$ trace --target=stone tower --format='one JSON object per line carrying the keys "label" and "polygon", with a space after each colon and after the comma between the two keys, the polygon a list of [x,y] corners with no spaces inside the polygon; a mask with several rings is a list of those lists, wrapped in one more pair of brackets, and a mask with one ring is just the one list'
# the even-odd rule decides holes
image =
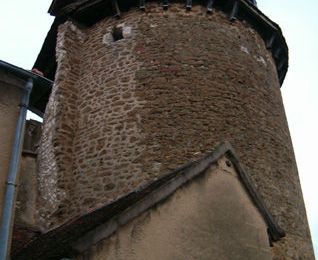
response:
{"label": "stone tower", "polygon": [[313,259],[311,240],[292,146],[280,91],[288,66],[288,49],[279,26],[266,17],[254,4],[247,0],[191,1],[101,1],[62,1],[54,0],[49,11],[56,17],[35,66],[48,77],[54,77],[54,86],[45,112],[42,141],[38,158],[38,185],[39,195],[36,215],[37,223],[44,231],[56,229],[70,220],[91,210],[113,202],[188,163],[199,159],[223,141],[231,143],[257,191],[274,218],[286,233],[285,238],[273,244],[272,251],[275,259]]}

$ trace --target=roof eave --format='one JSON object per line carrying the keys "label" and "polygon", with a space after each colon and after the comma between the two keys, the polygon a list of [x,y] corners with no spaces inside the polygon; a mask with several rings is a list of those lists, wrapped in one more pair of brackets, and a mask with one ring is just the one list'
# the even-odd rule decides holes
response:
{"label": "roof eave", "polygon": [[[0,69],[9,73],[22,80],[26,82],[28,79],[32,79],[34,86],[32,90],[30,100],[29,109],[38,115],[43,116],[47,99],[52,87],[53,83],[52,81],[46,78],[32,72],[16,66],[7,62],[0,60]],[[39,101],[42,101],[45,95],[45,99],[44,103]],[[24,88],[24,85],[19,87]]]}
{"label": "roof eave", "polygon": [[[57,27],[62,23],[68,19],[72,19],[88,25],[94,24],[105,16],[109,15],[115,15],[119,10],[115,10],[110,0],[79,0],[77,1],[71,0],[69,4],[57,6],[57,0],[54,0],[51,5],[49,11],[51,14],[57,16],[50,30],[39,55],[34,66],[43,71],[48,71],[46,75],[52,79],[54,78],[54,71],[56,68],[55,59],[46,57],[49,55],[55,56],[55,47],[56,43]],[[279,82],[282,86],[289,66],[289,57],[288,48],[285,39],[279,26],[264,14],[255,6],[246,0],[239,0],[235,1],[231,0],[225,1],[215,0],[215,8],[219,9],[227,13],[231,12],[231,7],[236,1],[238,4],[237,18],[242,20],[246,19],[250,26],[254,27],[264,40],[267,48],[271,51],[276,67]],[[136,1],[118,0],[113,0],[116,2],[118,1],[119,5],[114,5],[120,8],[121,5],[130,6],[136,5]],[[103,14],[104,16],[96,17],[96,10],[100,10],[101,5],[109,10]],[[270,39],[274,39],[272,43]]]}

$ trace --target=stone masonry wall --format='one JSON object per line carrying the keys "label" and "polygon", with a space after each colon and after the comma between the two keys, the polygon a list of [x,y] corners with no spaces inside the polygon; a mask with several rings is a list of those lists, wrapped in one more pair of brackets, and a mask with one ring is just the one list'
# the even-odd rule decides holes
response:
{"label": "stone masonry wall", "polygon": [[[44,123],[41,142],[39,149],[38,164],[39,171],[38,178],[38,189],[39,193],[38,200],[38,224],[44,230],[65,221],[65,209],[71,204],[70,199],[72,191],[74,180],[72,172],[73,148],[73,140],[77,122],[77,99],[78,95],[77,82],[80,75],[80,61],[78,53],[81,53],[80,44],[83,38],[79,30],[72,23],[67,23],[60,27],[57,45],[57,61],[58,65],[53,88],[44,116]],[[67,212],[69,216],[75,212]]]}
{"label": "stone masonry wall", "polygon": [[[40,156],[40,189],[43,199],[40,209],[41,221],[46,229],[55,227],[78,215],[110,202],[152,180],[190,161],[199,158],[222,140],[230,141],[238,154],[270,211],[286,232],[288,236],[274,246],[276,259],[313,259],[309,231],[294,157],[275,67],[271,55],[260,36],[246,24],[238,21],[232,24],[225,15],[217,12],[210,16],[199,6],[194,6],[193,11],[187,13],[182,6],[174,4],[165,12],[156,4],[149,4],[145,13],[135,10],[124,13],[122,19],[107,18],[89,28],[79,29],[69,21],[59,28],[58,47],[58,66],[55,84],[48,106],[44,122],[44,134]],[[113,42],[112,33],[115,26],[123,27],[123,39]]]}

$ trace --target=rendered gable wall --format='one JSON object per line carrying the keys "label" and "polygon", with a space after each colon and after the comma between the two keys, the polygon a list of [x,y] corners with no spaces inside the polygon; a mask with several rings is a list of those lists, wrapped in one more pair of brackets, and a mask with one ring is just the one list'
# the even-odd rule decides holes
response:
{"label": "rendered gable wall", "polygon": [[[193,260],[198,259],[224,259],[267,260],[272,259],[266,225],[264,221],[242,186],[233,167],[226,165],[226,157],[218,160],[218,165],[211,166],[204,175],[197,178],[178,190],[170,197],[155,207],[147,211],[121,228],[109,238],[101,241],[77,259],[101,260],[105,259],[128,260],[147,260],[164,259],[168,260],[183,259]],[[104,231],[97,229],[96,233]]]}

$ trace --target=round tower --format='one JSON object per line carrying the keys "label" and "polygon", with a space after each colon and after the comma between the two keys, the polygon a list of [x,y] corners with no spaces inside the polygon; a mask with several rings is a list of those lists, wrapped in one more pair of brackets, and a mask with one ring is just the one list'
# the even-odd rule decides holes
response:
{"label": "round tower", "polygon": [[[58,29],[56,48],[57,66],[54,86],[45,114],[43,134],[39,157],[39,179],[40,201],[38,220],[44,228],[49,229],[56,227],[77,215],[115,200],[172,171],[202,157],[224,140],[231,143],[255,186],[275,219],[286,232],[286,237],[272,247],[276,259],[313,259],[310,237],[293,150],[281,96],[280,88],[288,68],[288,49],[278,26],[263,14],[249,0],[234,1],[178,2],[141,2],[137,5],[131,1],[99,1],[94,6],[79,1],[65,6],[59,5],[57,0],[51,7],[51,12],[57,17],[52,30]],[[54,67],[46,64],[46,59],[39,56],[36,66],[43,70]]]}

